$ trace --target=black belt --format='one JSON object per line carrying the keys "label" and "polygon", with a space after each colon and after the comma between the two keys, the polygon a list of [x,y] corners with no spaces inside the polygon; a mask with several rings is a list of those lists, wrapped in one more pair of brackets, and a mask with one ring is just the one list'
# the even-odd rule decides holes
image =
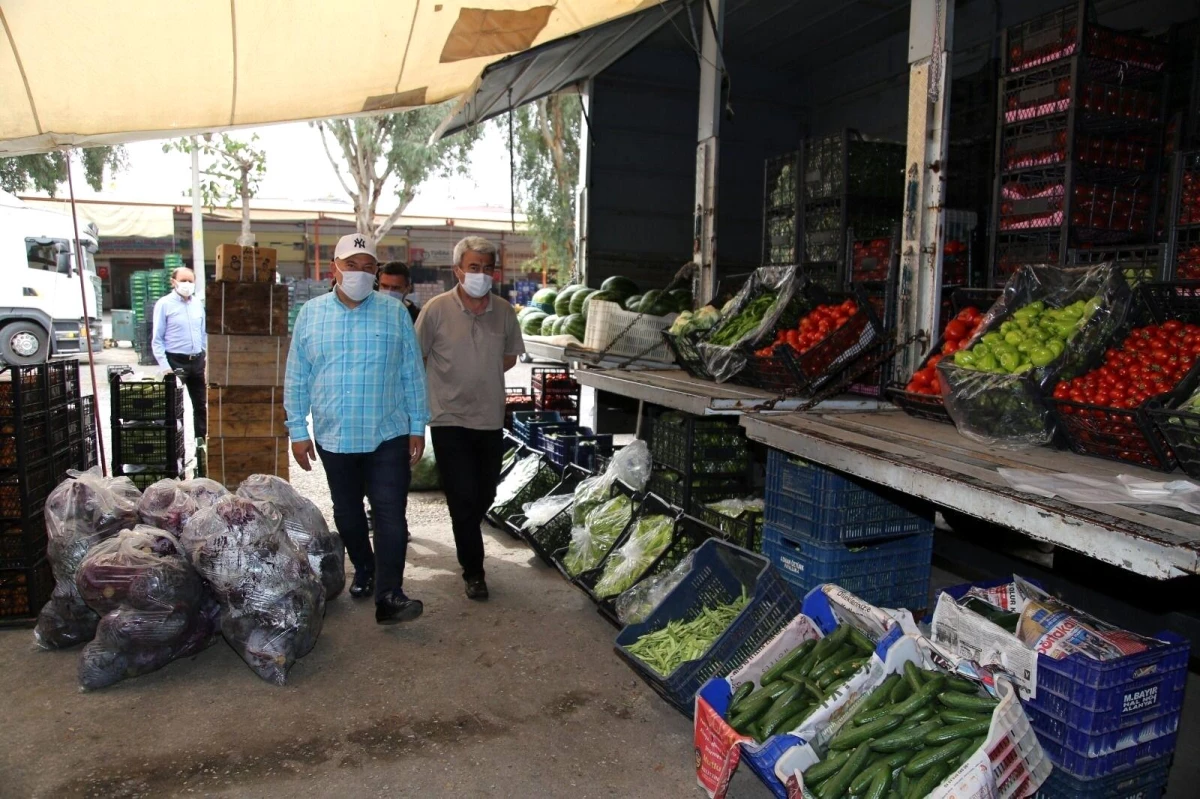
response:
{"label": "black belt", "polygon": [[180,354],[167,352],[166,355],[170,358],[186,361],[193,361],[198,360],[204,357],[205,353],[203,351],[195,354]]}

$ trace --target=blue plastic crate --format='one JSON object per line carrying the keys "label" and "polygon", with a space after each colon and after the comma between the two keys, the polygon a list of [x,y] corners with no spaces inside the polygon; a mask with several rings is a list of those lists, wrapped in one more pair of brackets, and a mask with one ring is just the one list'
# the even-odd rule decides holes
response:
{"label": "blue plastic crate", "polygon": [[561,421],[546,421],[530,422],[528,426],[530,431],[530,446],[549,455],[550,440],[547,436],[552,433],[565,434],[572,434],[578,432],[579,426],[577,422],[569,420]]}
{"label": "blue plastic crate", "polygon": [[1080,780],[1061,770],[1054,769],[1035,795],[1034,799],[1158,799],[1165,791],[1172,759],[1168,757],[1149,762],[1130,771],[1125,771],[1095,780]]}
{"label": "blue plastic crate", "polygon": [[[1177,732],[1181,714],[1177,711],[1163,714],[1144,722],[1134,723],[1107,733],[1096,734],[1076,728],[1025,703],[1025,711],[1040,741],[1053,743],[1080,756],[1094,758],[1150,742],[1167,735]],[[1182,706],[1183,692],[1181,688],[1170,701]]]}
{"label": "blue plastic crate", "polygon": [[918,513],[894,501],[904,496],[896,492],[887,491],[794,458],[773,448],[768,455],[765,513],[767,524],[805,535],[819,542],[838,543],[861,541],[919,533],[933,533],[933,512],[931,508]]}
{"label": "blue plastic crate", "polygon": [[540,422],[562,422],[562,417],[557,411],[515,411],[513,415],[513,433],[520,441],[526,444],[531,444],[531,425]]}
{"label": "blue plastic crate", "polygon": [[[627,626],[617,637],[615,647],[618,655],[628,662],[637,674],[673,706],[690,718],[694,713],[694,694],[711,676],[728,674],[743,664],[800,612],[800,602],[776,571],[761,556],[714,538],[705,542],[695,551],[692,569],[678,586],[668,594],[644,622]],[[629,652],[627,647],[646,634],[663,628],[672,620],[690,621],[705,608],[730,602],[741,596],[743,589],[750,598],[749,604],[701,658],[683,663],[670,675],[658,675]]]}
{"label": "blue plastic crate", "polygon": [[[565,466],[572,463],[590,470],[595,468],[596,455],[611,455],[613,448],[613,438],[611,434],[594,434],[590,428],[580,427],[575,435],[561,435],[547,440],[547,452],[552,461],[560,466]],[[583,446],[587,441],[592,443]]]}
{"label": "blue plastic crate", "polygon": [[1043,740],[1039,735],[1039,740],[1055,768],[1083,780],[1092,780],[1112,775],[1144,765],[1148,762],[1168,757],[1174,752],[1177,741],[1177,733],[1172,733],[1141,744],[1096,757],[1082,755],[1051,741]]}
{"label": "blue plastic crate", "polygon": [[924,609],[928,604],[933,538],[932,532],[875,543],[868,542],[860,545],[822,544],[777,528],[768,522],[763,531],[763,552],[801,596],[822,583],[834,583],[854,593],[865,601],[880,607]]}

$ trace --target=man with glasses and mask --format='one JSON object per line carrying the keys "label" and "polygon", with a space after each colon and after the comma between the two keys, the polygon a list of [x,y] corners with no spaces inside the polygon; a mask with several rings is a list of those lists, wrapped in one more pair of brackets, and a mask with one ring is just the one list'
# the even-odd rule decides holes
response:
{"label": "man with glasses and mask", "polygon": [[[343,236],[336,245],[333,262],[335,291],[305,303],[296,320],[286,370],[284,402],[293,455],[303,470],[311,471],[311,460],[318,455],[324,464],[334,508],[334,520],[356,572],[349,593],[358,599],[374,592],[378,624],[415,620],[424,611],[421,601],[407,598],[402,585],[408,537],[406,506],[410,469],[423,455],[425,426],[428,420],[425,379],[420,351],[409,316],[399,301],[375,291],[377,264],[374,241],[360,233]],[[374,552],[368,534],[364,495],[370,502],[374,516]],[[310,438],[306,419],[311,411],[315,442]]]}
{"label": "man with glasses and mask", "polygon": [[198,442],[203,442],[207,434],[205,360],[206,342],[205,309],[195,297],[195,276],[191,269],[180,267],[171,272],[172,291],[157,301],[153,313],[152,342],[151,349],[157,363],[164,373],[173,373],[179,377],[187,388],[193,411],[194,435]]}
{"label": "man with glasses and mask", "polygon": [[513,367],[524,348],[516,315],[511,305],[491,291],[496,265],[496,246],[482,237],[467,237],[458,242],[452,255],[457,286],[427,302],[417,321],[417,334],[426,365],[431,416],[429,429],[451,519],[458,557],[469,599],[487,600],[481,522],[495,495],[503,455],[504,373]]}

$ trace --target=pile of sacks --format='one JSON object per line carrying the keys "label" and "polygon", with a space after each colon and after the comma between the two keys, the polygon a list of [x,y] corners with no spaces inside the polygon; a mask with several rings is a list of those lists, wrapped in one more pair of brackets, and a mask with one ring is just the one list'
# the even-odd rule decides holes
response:
{"label": "pile of sacks", "polygon": [[43,649],[63,649],[85,643],[78,670],[81,688],[96,689],[158,669],[173,660],[197,654],[222,636],[261,678],[282,686],[293,663],[312,649],[320,632],[326,603],[345,588],[344,547],[340,537],[329,529],[318,509],[278,476],[256,475],[244,481],[235,495],[212,480],[160,480],[141,494],[127,477],[107,478],[96,468],[84,473],[71,472],[46,500],[47,549],[55,579],[55,590],[39,615],[34,638]]}

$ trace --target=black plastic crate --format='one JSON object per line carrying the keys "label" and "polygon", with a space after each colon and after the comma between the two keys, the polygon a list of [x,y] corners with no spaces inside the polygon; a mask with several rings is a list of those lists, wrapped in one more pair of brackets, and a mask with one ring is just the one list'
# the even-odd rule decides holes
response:
{"label": "black plastic crate", "polygon": [[48,559],[27,568],[0,569],[0,627],[33,626],[42,607],[48,601],[54,586],[54,581]]}
{"label": "black plastic crate", "polygon": [[1134,68],[1155,72],[1161,71],[1166,67],[1168,51],[1165,42],[1097,25],[1088,16],[1088,3],[1075,2],[1008,29],[1005,36],[1005,68],[1008,73],[1019,73],[1081,54],[1126,64]]}
{"label": "black plastic crate", "polygon": [[847,130],[840,133],[806,141],[804,149],[804,183],[803,188],[805,201],[824,199],[848,195],[867,198],[894,198],[902,201],[906,152],[904,144],[889,142],[867,141],[857,131]]}
{"label": "black plastic crate", "polygon": [[702,417],[676,412],[665,412],[652,419],[650,439],[653,461],[686,476],[694,474],[740,474],[749,467],[750,458],[748,442],[742,428],[736,424],[736,420],[717,417]]}
{"label": "black plastic crate", "polygon": [[44,513],[37,513],[24,520],[10,520],[0,521],[0,569],[21,569],[30,567],[46,557],[46,532]]}
{"label": "black plastic crate", "polygon": [[80,385],[79,362],[75,360],[55,360],[48,363],[45,370],[46,380],[47,399],[50,404],[77,401],[80,396]]}
{"label": "black plastic crate", "polygon": [[64,404],[51,408],[49,412],[48,433],[49,445],[52,452],[57,452],[68,446],[70,442],[78,440],[82,435],[81,421],[77,405]]}
{"label": "black plastic crate", "polygon": [[94,435],[85,435],[71,443],[70,457],[73,464],[72,468],[85,471],[98,463],[98,459],[96,452],[96,439]]}
{"label": "black plastic crate", "polygon": [[97,430],[97,425],[95,411],[95,396],[88,395],[80,398],[79,403],[79,412],[82,432],[86,435],[95,435]]}
{"label": "black plastic crate", "polygon": [[505,428],[511,430],[513,425],[513,414],[519,411],[534,411],[534,399],[532,393],[521,387],[505,387]]}
{"label": "black plastic crate", "polygon": [[674,356],[676,363],[691,376],[703,380],[713,380],[697,348],[699,337],[696,333],[673,334],[668,331],[663,331],[663,337]]}
{"label": "black plastic crate", "polygon": [[143,424],[139,425],[120,425],[113,430],[113,472],[120,473],[124,465],[133,465],[159,467],[164,471],[176,474],[182,471],[182,462],[184,458],[184,433],[181,423],[168,426]]}
{"label": "black plastic crate", "polygon": [[792,375],[794,389],[792,393],[810,395],[847,369],[853,362],[873,351],[884,337],[883,325],[873,305],[862,291],[845,294],[830,293],[818,301],[823,304],[838,304],[852,299],[857,309],[842,326],[831,331],[821,340],[805,352],[797,352],[789,346],[782,345],[774,347],[774,355],[781,359]]}
{"label": "black plastic crate", "polygon": [[45,411],[47,407],[44,373],[45,365],[15,366],[0,366],[0,417],[13,418],[25,418]]}
{"label": "black plastic crate", "polygon": [[0,418],[0,469],[19,469],[22,465],[43,459],[49,452],[49,440],[48,425],[43,415],[39,414],[33,417],[25,419],[15,418]]}
{"label": "black plastic crate", "polygon": [[695,500],[692,504],[691,513],[715,531],[724,540],[753,552],[761,551],[761,539],[765,513],[764,509],[753,510],[745,509],[735,516],[727,515],[708,506],[717,500]]}
{"label": "black plastic crate", "polygon": [[165,479],[179,479],[181,474],[164,471],[150,470],[144,470],[142,471],[123,471],[123,476],[129,478],[139,490],[144,491],[150,486],[159,481]]}
{"label": "black plastic crate", "polygon": [[115,375],[111,381],[112,416],[114,424],[125,422],[164,422],[169,424],[183,419],[183,392],[177,379],[170,377],[160,380],[126,381]]}
{"label": "black plastic crate", "polygon": [[1087,265],[1111,262],[1116,263],[1131,286],[1166,279],[1166,247],[1157,244],[1132,247],[1096,247],[1070,250],[1068,261],[1069,265]]}
{"label": "black plastic crate", "polygon": [[748,473],[734,474],[694,474],[689,477],[678,471],[657,464],[652,471],[648,486],[649,491],[663,499],[673,506],[682,510],[693,507],[695,503],[746,494],[749,489]]}
{"label": "black plastic crate", "polygon": [[19,471],[0,471],[0,519],[13,520],[27,520],[41,513],[47,496],[54,487],[53,474],[51,459],[47,458],[37,462],[29,464]]}

